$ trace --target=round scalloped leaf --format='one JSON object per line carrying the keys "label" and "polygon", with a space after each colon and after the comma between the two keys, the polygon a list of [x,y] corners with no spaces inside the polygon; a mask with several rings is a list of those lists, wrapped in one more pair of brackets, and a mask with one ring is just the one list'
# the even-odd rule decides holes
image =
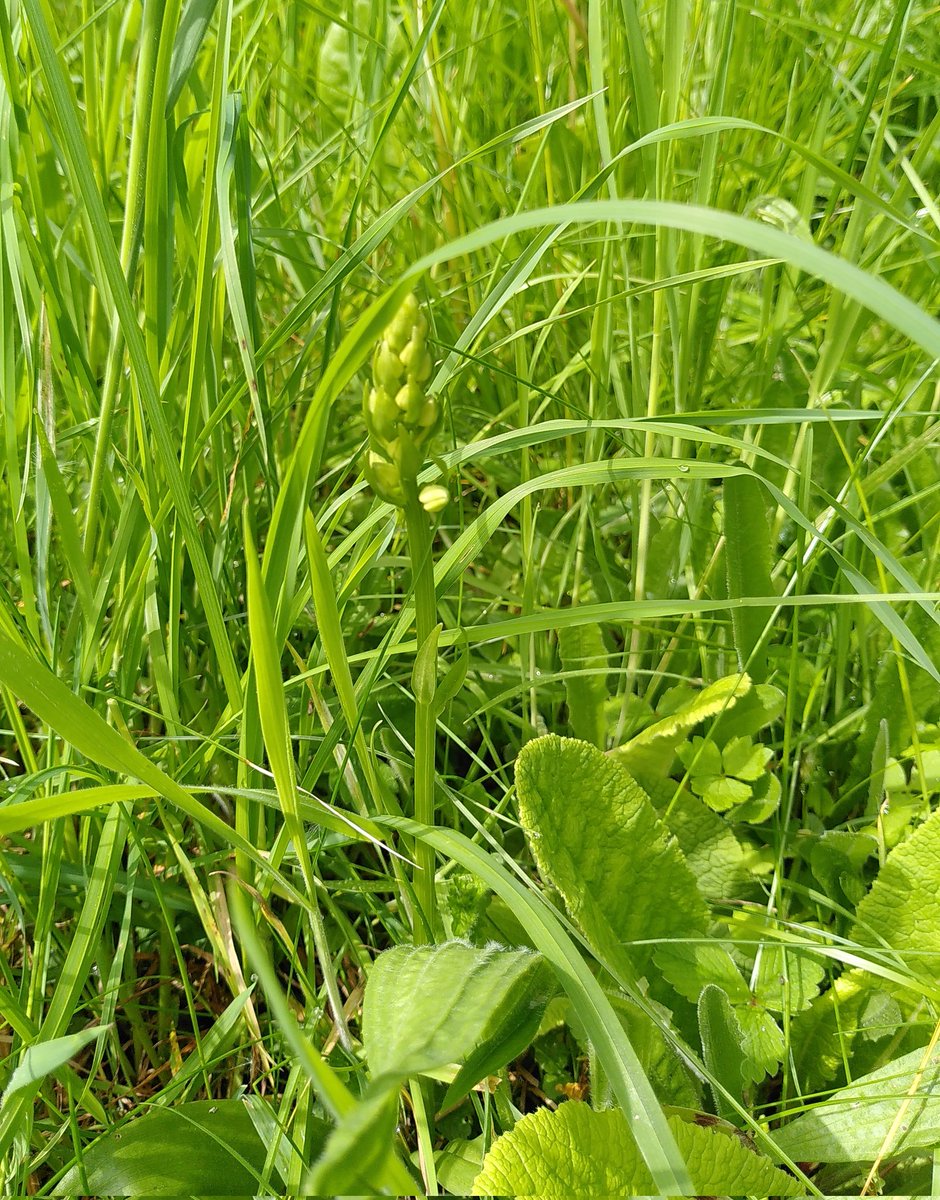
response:
{"label": "round scalloped leaf", "polygon": [[[474,1182],[474,1196],[522,1196],[564,1200],[592,1200],[600,1196],[650,1195],[656,1191],[651,1177],[640,1156],[624,1113],[615,1109],[597,1112],[584,1103],[568,1102],[554,1111],[544,1108],[521,1119],[511,1131],[498,1138],[484,1160],[482,1170]],[[796,1195],[804,1190],[797,1180],[780,1171],[764,1156],[750,1149],[735,1133],[716,1126],[704,1127],[673,1117],[668,1121],[690,1172],[696,1195]]]}

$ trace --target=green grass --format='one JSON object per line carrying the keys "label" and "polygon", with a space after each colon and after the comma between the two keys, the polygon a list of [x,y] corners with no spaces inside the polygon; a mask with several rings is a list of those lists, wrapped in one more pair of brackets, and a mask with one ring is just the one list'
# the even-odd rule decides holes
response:
{"label": "green grass", "polygon": [[[361,993],[376,954],[401,943],[443,940],[472,927],[460,896],[501,897],[497,934],[534,943],[558,969],[594,1049],[561,1024],[487,1091],[436,1118],[439,1082],[404,1083],[395,1158],[377,1157],[375,1187],[400,1188],[413,1151],[429,1188],[439,1179],[430,1152],[482,1135],[486,1144],[598,1056],[625,1109],[641,1098],[661,1179],[682,1182],[683,1166],[610,998],[625,983],[545,899],[517,819],[512,764],[534,736],[592,728],[609,749],[667,715],[695,689],[746,668],[784,693],[784,712],[762,731],[783,796],[770,818],[734,829],[754,865],[748,886],[713,903],[716,935],[755,980],[773,940],[797,935],[825,966],[818,1038],[784,1018],[781,1066],[752,1088],[740,1123],[772,1134],[775,1119],[929,1041],[939,1014],[914,965],[851,942],[852,914],[884,860],[937,804],[940,625],[938,84],[940,31],[930,4],[751,5],[593,0],[323,6],[292,0],[104,4],[17,0],[0,6],[0,532],[0,830],[3,834],[0,993],[5,1085],[26,1048],[105,1024],[106,1034],[0,1107],[0,1166],[6,1194],[47,1193],[107,1127],[154,1107],[254,1095],[281,1132],[264,1165],[297,1194],[322,1147],[322,1121],[349,1116],[368,1079],[360,1042]],[[423,513],[403,513],[373,496],[362,477],[362,395],[375,342],[410,289],[427,311],[443,424],[421,478],[447,482],[452,502],[432,522],[433,597]],[[900,977],[878,1014],[851,1010],[851,955]],[[437,620],[445,705],[414,702],[414,658]],[[840,1023],[844,1020],[892,1025],[859,1049]],[[666,1036],[692,1038],[678,1010]],[[559,626],[585,633],[561,653]],[[855,1178],[818,1177],[823,1191]]]}

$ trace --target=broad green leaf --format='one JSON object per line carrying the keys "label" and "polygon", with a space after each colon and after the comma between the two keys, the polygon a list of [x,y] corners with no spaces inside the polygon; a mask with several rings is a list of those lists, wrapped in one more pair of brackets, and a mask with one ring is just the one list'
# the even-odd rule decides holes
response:
{"label": "broad green leaf", "polygon": [[[633,1044],[644,1070],[664,1105],[698,1110],[702,1104],[702,1087],[698,1074],[688,1066],[689,1057],[694,1055],[674,1029],[670,1010],[647,997],[643,1006],[613,991],[610,1000]],[[589,1058],[592,1106],[599,1110],[616,1104],[576,1011],[569,1005],[565,1021]]]}
{"label": "broad green leaf", "polygon": [[678,748],[696,726],[706,719],[720,714],[747,696],[752,686],[750,677],[744,673],[720,679],[704,688],[689,705],[644,730],[629,742],[610,753],[646,787],[649,781],[667,776]]}
{"label": "broad green leaf", "polygon": [[751,790],[746,783],[728,777],[719,776],[715,777],[706,777],[693,783],[693,788],[712,809],[718,812],[724,812],[749,799],[751,795]]}
{"label": "broad green leaf", "polygon": [[[734,1010],[724,989],[712,984],[702,990],[698,1000],[698,1023],[702,1046],[703,1060],[712,1078],[738,1101],[742,1100],[745,1081],[745,1056],[742,1049],[743,1035]],[[733,1121],[738,1115],[720,1089],[712,1087],[717,1112],[720,1116]]]}
{"label": "broad green leaf", "polygon": [[26,1048],[4,1091],[2,1103],[6,1103],[9,1097],[28,1085],[56,1071],[88,1045],[102,1036],[111,1027],[99,1026],[94,1028],[36,1043]]}
{"label": "broad green leaf", "polygon": [[[622,961],[624,943],[635,966],[647,960],[654,944],[669,938],[705,935],[708,919],[706,905],[676,843],[672,840],[645,793],[618,761],[584,742],[551,735],[528,742],[516,761],[516,782],[521,822],[542,877],[559,889],[572,915],[600,951]],[[640,940],[649,944],[631,948],[629,944]]]}
{"label": "broad green leaf", "polygon": [[[742,1062],[742,1075],[745,1082],[758,1082],[775,1071],[784,1053],[783,1035],[760,994],[752,993],[726,949],[714,940],[698,944],[689,942],[664,945],[657,950],[655,963],[678,993],[694,1003],[699,1003],[702,992],[710,986],[718,987],[728,1000],[735,1014],[735,1021],[727,1024],[726,1033],[738,1036],[738,1056]],[[717,1002],[713,1000],[712,1016]]]}
{"label": "broad green leaf", "polygon": [[[840,1162],[871,1162],[883,1148],[890,1158],[918,1150],[931,1150],[940,1143],[940,1051],[934,1051],[925,1062],[925,1047],[911,1052],[860,1078],[774,1133],[774,1141],[782,1152],[803,1161]],[[888,1144],[886,1140],[922,1065],[924,1069],[914,1094]]]}
{"label": "broad green leaf", "polygon": [[323,1151],[309,1172],[304,1184],[303,1195],[371,1195],[387,1181],[391,1181],[389,1169],[404,1174],[404,1169],[394,1156],[393,1146],[399,1084],[397,1080],[382,1079],[374,1082],[352,1110],[342,1116],[330,1133]]}
{"label": "broad green leaf", "polygon": [[[228,895],[233,922],[283,1037],[293,1053],[295,1062],[307,1076],[321,1101],[335,1121],[323,1154],[313,1170],[319,1169],[343,1186],[323,1189],[347,1193],[365,1190],[359,1172],[365,1167],[367,1148],[371,1188],[386,1188],[398,1192],[409,1186],[409,1175],[393,1150],[395,1095],[399,1081],[394,1078],[375,1081],[367,1094],[357,1100],[311,1040],[289,1007],[272,963],[254,925],[252,914],[242,890],[230,883]],[[317,1190],[308,1186],[307,1193]]]}
{"label": "broad green leaf", "polygon": [[558,631],[559,652],[564,672],[568,711],[568,722],[575,736],[603,749],[606,741],[606,724],[604,707],[607,696],[607,677],[609,662],[600,627],[596,625],[562,627]]}
{"label": "broad green leaf", "polygon": [[685,788],[676,790],[677,785],[667,778],[654,787],[650,794],[654,804],[677,841],[696,880],[700,891],[706,899],[722,899],[740,894],[751,885],[752,873],[759,865],[759,857],[754,847],[743,847],[726,821]]}
{"label": "broad green leaf", "polygon": [[725,948],[713,940],[696,942],[680,942],[661,946],[656,952],[656,962],[665,977],[679,994],[696,1003],[703,988],[710,984],[719,985],[736,1004],[747,1004],[751,998],[748,986]]}
{"label": "broad green leaf", "polygon": [[915,761],[911,779],[911,790],[923,787],[927,792],[934,793],[940,790],[940,745],[934,744],[930,746],[922,747],[919,760]]}
{"label": "broad green leaf", "polygon": [[859,1025],[861,1012],[868,996],[879,994],[871,992],[871,977],[858,969],[845,972],[835,980],[831,987],[813,1000],[807,1009],[795,1015],[790,1024],[790,1048],[805,1090],[820,1091],[838,1076],[847,1058],[851,1055],[855,1032]]}
{"label": "broad green leaf", "polygon": [[910,953],[906,967],[914,973],[928,973],[935,978],[934,959],[940,951],[940,905],[936,899],[940,882],[940,812],[936,812],[890,854],[870,890],[858,906],[856,923],[852,935],[859,943],[877,948],[886,945],[903,954]]}
{"label": "broad green leaf", "polygon": [[829,898],[855,906],[864,897],[865,889],[864,864],[878,851],[878,844],[875,838],[866,833],[843,830],[826,830],[812,846],[809,856],[811,870]]}
{"label": "broad green leaf", "polygon": [[472,1193],[473,1184],[481,1169],[486,1140],[482,1135],[471,1140],[453,1139],[441,1150],[435,1154],[435,1166],[438,1182],[450,1195],[467,1196]]}
{"label": "broad green leaf", "polygon": [[867,1042],[878,1042],[887,1037],[893,1037],[905,1021],[905,1016],[896,998],[883,991],[867,991],[859,1013],[858,1034]]}
{"label": "broad green leaf", "polygon": [[720,749],[712,740],[694,736],[690,741],[679,747],[677,753],[680,760],[693,777],[702,777],[717,776],[722,773],[722,755]]}
{"label": "broad green leaf", "polygon": [[440,715],[449,703],[459,692],[466,678],[469,662],[469,647],[467,641],[463,639],[458,655],[448,668],[437,687],[434,698],[434,710],[435,716]]}
{"label": "broad green leaf", "polygon": [[446,1109],[485,1076],[505,1066],[523,1050],[535,1036],[545,1006],[555,990],[553,977],[542,956],[527,950],[506,950],[493,946],[478,948],[456,940],[439,946],[399,946],[378,956],[370,973],[363,1006],[363,1039],[372,1075],[405,1077],[456,1063],[463,1064],[441,1105]]}
{"label": "broad green leaf", "polygon": [[[267,1149],[258,1134],[247,1106],[240,1100],[204,1100],[155,1109],[112,1128],[82,1153],[82,1162],[89,1193],[100,1196],[148,1196],[217,1195],[224,1184],[224,1194],[251,1196],[259,1192]],[[76,1195],[85,1193],[78,1167],[74,1164],[55,1188],[54,1195]],[[311,1116],[312,1153],[325,1139],[327,1125]],[[269,1179],[265,1192],[281,1191],[283,1184],[276,1175]]]}
{"label": "broad green leaf", "polygon": [[[564,1200],[591,1200],[603,1196],[651,1195],[657,1190],[637,1150],[625,1116],[617,1108],[597,1112],[584,1103],[567,1102],[554,1111],[544,1108],[522,1118],[514,1128],[495,1141],[473,1186],[474,1196],[522,1196]],[[748,1148],[736,1135],[716,1127],[706,1128],[671,1117],[668,1122],[689,1165],[696,1195],[795,1195],[804,1191],[800,1182],[776,1168],[767,1157]]]}
{"label": "broad green leaf", "polygon": [[412,838],[422,839],[485,882],[524,925],[532,941],[552,967],[574,1006],[598,1060],[602,1065],[615,1100],[627,1114],[643,1158],[656,1182],[657,1190],[664,1194],[690,1194],[691,1181],[671,1130],[629,1038],[604,991],[549,904],[533,889],[524,885],[500,863],[460,833],[444,828],[430,828],[405,818],[384,816],[376,823],[396,828]]}
{"label": "broad green leaf", "polygon": [[735,822],[758,824],[768,820],[779,807],[782,792],[780,782],[775,774],[765,773],[752,785],[750,798],[738,806],[730,815]]}

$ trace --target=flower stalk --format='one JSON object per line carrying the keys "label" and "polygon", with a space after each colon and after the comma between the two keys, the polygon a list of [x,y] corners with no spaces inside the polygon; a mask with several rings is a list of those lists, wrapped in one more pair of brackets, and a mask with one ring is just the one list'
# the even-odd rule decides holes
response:
{"label": "flower stalk", "polygon": [[[412,572],[418,654],[435,634],[437,622],[430,516],[443,508],[449,499],[446,489],[439,484],[418,488],[418,475],[442,416],[440,404],[424,390],[434,368],[427,344],[428,323],[413,294],[407,296],[385,331],[373,354],[371,387],[365,393],[363,412],[370,439],[363,470],[376,495],[403,510]],[[433,827],[435,820],[435,736],[434,683],[429,687],[415,687],[414,814],[416,821]],[[436,923],[435,861],[433,849],[422,841],[415,846],[413,937],[416,943],[433,940]]]}

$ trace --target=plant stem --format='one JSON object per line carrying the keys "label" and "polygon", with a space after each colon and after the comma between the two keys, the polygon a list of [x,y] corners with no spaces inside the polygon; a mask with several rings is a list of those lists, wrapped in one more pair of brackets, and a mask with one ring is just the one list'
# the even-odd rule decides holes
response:
{"label": "plant stem", "polygon": [[[432,542],[429,517],[416,498],[411,496],[404,509],[412,571],[415,611],[416,638],[419,650],[435,628],[437,612],[433,571]],[[435,759],[435,720],[433,700],[416,698],[414,757],[414,812],[416,822],[432,827],[435,822],[434,785]],[[432,940],[435,926],[436,902],[434,881],[435,857],[433,849],[424,841],[415,847],[415,863],[414,888],[417,904],[413,922],[413,935],[415,944]]]}

